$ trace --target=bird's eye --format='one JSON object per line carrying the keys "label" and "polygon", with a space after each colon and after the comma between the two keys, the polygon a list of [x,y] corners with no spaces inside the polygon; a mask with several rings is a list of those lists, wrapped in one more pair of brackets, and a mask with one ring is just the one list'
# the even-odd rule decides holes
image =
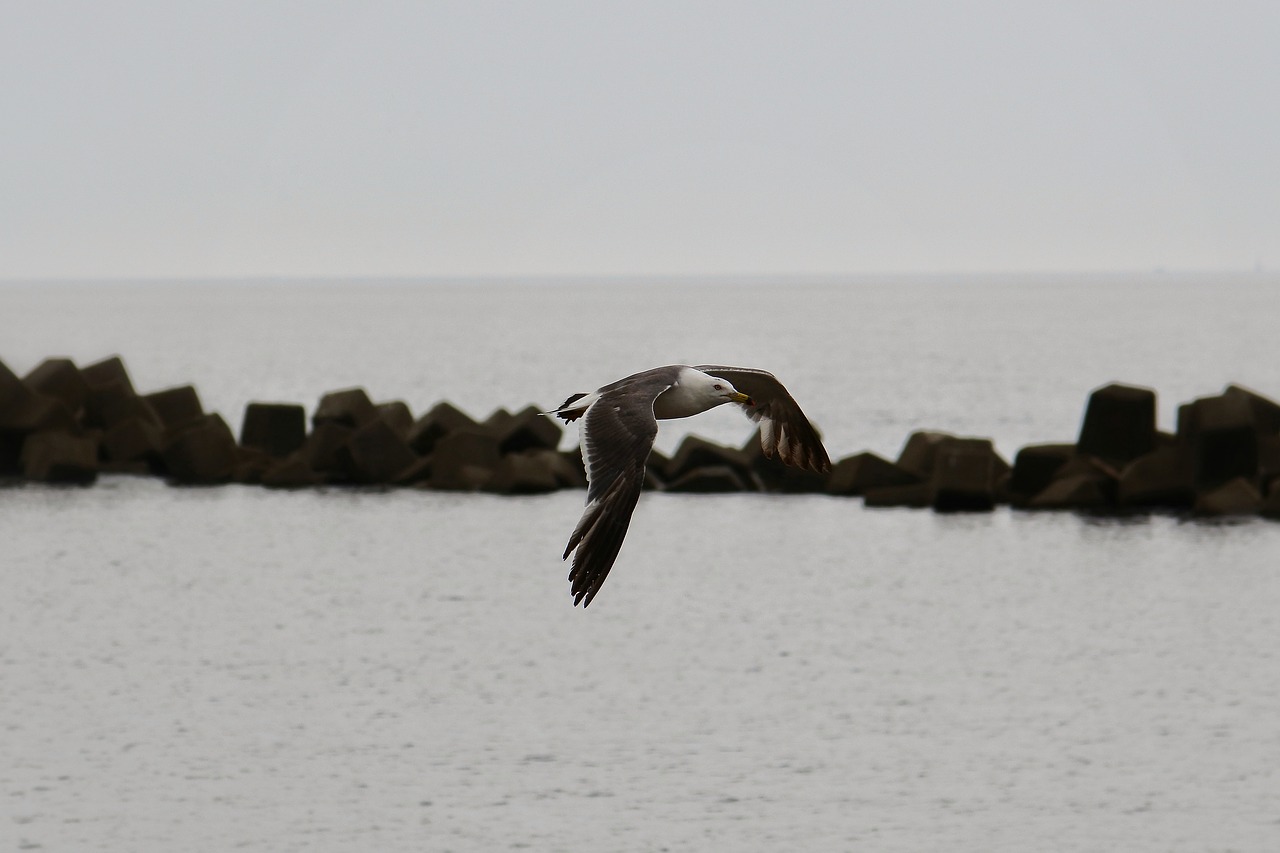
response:
{"label": "bird's eye", "polygon": [[722,386],[719,384],[715,384],[714,386],[714,390],[722,390]]}

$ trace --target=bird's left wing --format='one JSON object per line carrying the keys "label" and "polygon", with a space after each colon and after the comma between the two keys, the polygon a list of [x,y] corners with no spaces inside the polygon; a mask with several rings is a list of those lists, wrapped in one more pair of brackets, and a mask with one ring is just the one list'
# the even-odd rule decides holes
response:
{"label": "bird's left wing", "polygon": [[647,383],[643,388],[633,384],[604,391],[586,412],[581,429],[583,458],[588,478],[587,506],[567,544],[563,558],[575,553],[569,578],[575,602],[588,606],[607,576],[619,552],[644,482],[646,461],[657,433],[657,423],[653,413],[653,400],[671,385],[660,383]]}
{"label": "bird's left wing", "polygon": [[816,430],[784,386],[769,372],[758,369],[700,364],[696,369],[708,374],[727,379],[737,389],[752,398],[751,402],[740,404],[747,416],[760,424],[761,445],[765,455],[771,457],[776,454],[785,464],[822,473],[830,470],[830,459]]}

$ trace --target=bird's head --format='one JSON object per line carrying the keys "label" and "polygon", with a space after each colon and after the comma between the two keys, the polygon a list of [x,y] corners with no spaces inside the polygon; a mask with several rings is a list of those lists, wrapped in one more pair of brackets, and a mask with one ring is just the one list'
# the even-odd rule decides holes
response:
{"label": "bird's head", "polygon": [[749,405],[754,405],[754,402],[750,396],[737,390],[727,379],[703,373],[704,379],[704,390],[710,395],[717,398],[722,402],[730,402]]}

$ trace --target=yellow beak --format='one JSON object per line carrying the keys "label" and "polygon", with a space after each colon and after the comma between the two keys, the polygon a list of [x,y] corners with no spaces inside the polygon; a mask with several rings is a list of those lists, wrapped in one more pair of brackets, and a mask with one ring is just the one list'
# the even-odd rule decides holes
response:
{"label": "yellow beak", "polygon": [[730,398],[733,402],[750,405],[754,405],[750,396],[741,392],[735,392]]}

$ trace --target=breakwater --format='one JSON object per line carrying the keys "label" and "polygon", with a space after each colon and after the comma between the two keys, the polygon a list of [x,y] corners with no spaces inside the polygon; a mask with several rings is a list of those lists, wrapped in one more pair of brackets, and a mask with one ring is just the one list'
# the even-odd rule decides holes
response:
{"label": "breakwater", "polygon": [[[403,401],[375,402],[359,387],[323,394],[309,420],[300,403],[250,402],[235,433],[220,414],[205,412],[194,384],[145,393],[136,391],[121,357],[113,356],[82,367],[65,358],[48,358],[21,378],[0,361],[0,479],[90,485],[101,473],[154,476],[185,485],[239,483],[278,488],[354,485],[529,494],[586,486],[579,450],[559,451],[563,428],[533,405],[515,412],[499,409],[481,421],[443,401],[417,417]],[[689,435],[669,457],[655,451],[648,461],[648,487],[676,492],[742,492],[822,493],[863,499],[868,506],[910,506],[945,511],[986,511],[1003,504],[1030,510],[1072,509],[1104,513],[1164,510],[1211,516],[1252,515],[1280,518],[1280,403],[1237,385],[1180,405],[1175,433],[1157,430],[1155,390],[1116,383],[1097,388],[1087,400],[1077,441],[1020,448],[1011,464],[997,453],[991,440],[927,430],[912,432],[894,461],[866,451],[837,461],[827,476],[792,469],[764,457],[754,436],[743,448],[727,447]]]}

